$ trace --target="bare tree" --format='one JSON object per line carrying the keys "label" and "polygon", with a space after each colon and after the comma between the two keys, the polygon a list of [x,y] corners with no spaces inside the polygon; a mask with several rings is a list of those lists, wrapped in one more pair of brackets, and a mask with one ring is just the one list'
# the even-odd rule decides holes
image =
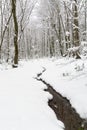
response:
{"label": "bare tree", "polygon": [[16,13],[16,0],[12,0],[12,11],[14,24],[14,46],[15,50],[14,59],[14,63],[13,67],[16,67],[18,63],[18,25]]}
{"label": "bare tree", "polygon": [[74,44],[73,42],[74,46],[79,46],[80,44],[79,33],[79,29],[81,28],[79,28],[78,15],[78,9],[77,5],[78,7],[77,0],[73,0],[73,6],[72,4],[73,8],[73,38]]}

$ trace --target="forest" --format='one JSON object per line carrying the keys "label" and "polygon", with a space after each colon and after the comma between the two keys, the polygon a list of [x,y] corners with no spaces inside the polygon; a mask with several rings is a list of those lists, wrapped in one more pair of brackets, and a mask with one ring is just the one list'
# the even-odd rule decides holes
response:
{"label": "forest", "polygon": [[[49,57],[63,57],[68,55],[68,56],[77,58],[81,58],[80,55],[82,51],[83,46],[86,46],[87,36],[87,17],[86,11],[87,5],[87,1],[85,0],[17,0],[0,0],[0,63],[5,62],[7,62],[13,65],[17,65],[19,60],[26,59],[38,58]],[[85,53],[87,52],[82,52]]]}
{"label": "forest", "polygon": [[0,130],[87,130],[87,0],[0,0]]}

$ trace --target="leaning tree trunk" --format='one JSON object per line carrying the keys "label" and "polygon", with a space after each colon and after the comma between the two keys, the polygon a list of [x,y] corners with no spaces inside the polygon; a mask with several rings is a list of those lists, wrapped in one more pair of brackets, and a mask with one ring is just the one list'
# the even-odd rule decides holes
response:
{"label": "leaning tree trunk", "polygon": [[14,46],[15,50],[14,59],[14,67],[17,67],[15,65],[19,64],[18,63],[18,26],[16,12],[16,0],[12,0],[12,11],[14,23]]}

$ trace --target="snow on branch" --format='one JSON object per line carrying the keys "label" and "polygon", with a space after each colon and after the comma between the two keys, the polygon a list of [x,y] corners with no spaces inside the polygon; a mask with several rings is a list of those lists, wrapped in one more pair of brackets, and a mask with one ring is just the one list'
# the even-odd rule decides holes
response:
{"label": "snow on branch", "polygon": [[74,57],[76,59],[81,59],[80,54],[80,46],[76,46],[78,47],[73,47],[68,49],[67,51],[67,55],[70,57]]}

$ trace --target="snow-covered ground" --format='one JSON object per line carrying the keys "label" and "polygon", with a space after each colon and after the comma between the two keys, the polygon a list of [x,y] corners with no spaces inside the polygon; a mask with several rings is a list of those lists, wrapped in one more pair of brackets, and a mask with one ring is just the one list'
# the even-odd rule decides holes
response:
{"label": "snow-covered ground", "polygon": [[[46,86],[42,83],[33,78],[37,75],[36,74],[42,71],[42,66],[40,66],[45,64],[41,63],[40,62],[40,61],[31,61],[27,63],[24,63],[24,65],[19,67],[20,68],[15,69],[4,70],[2,66],[0,72],[0,130],[63,130],[63,126],[64,127],[62,122],[58,121],[54,113],[48,105],[48,99],[52,98],[52,96],[47,92],[45,92],[42,90],[46,88]],[[5,68],[7,69],[7,67],[3,67]]]}
{"label": "snow-covered ground", "polygon": [[54,113],[50,107],[48,105],[48,100],[53,97],[48,92],[44,92],[43,89],[47,88],[44,84],[36,80],[35,78],[38,73],[42,72],[44,66],[47,70],[38,78],[40,78],[44,79],[47,83],[51,84],[51,86],[63,96],[70,100],[71,105],[74,107],[81,117],[87,119],[87,59],[85,58],[79,59],[81,60],[76,60],[72,58],[63,58],[61,59],[53,59],[33,60],[26,62],[20,63],[19,68],[15,69],[8,68],[8,66],[4,66],[4,69],[1,65],[0,76],[0,129],[3,130],[63,130],[64,126],[62,122],[58,121]]}
{"label": "snow-covered ground", "polygon": [[48,65],[47,69],[40,78],[41,78],[51,85],[52,87],[64,97],[65,97],[70,100],[71,105],[75,108],[77,112],[80,116],[81,117],[87,119],[87,59],[85,58],[84,58],[77,60],[70,58],[66,58],[62,59],[55,60],[49,65]]}

